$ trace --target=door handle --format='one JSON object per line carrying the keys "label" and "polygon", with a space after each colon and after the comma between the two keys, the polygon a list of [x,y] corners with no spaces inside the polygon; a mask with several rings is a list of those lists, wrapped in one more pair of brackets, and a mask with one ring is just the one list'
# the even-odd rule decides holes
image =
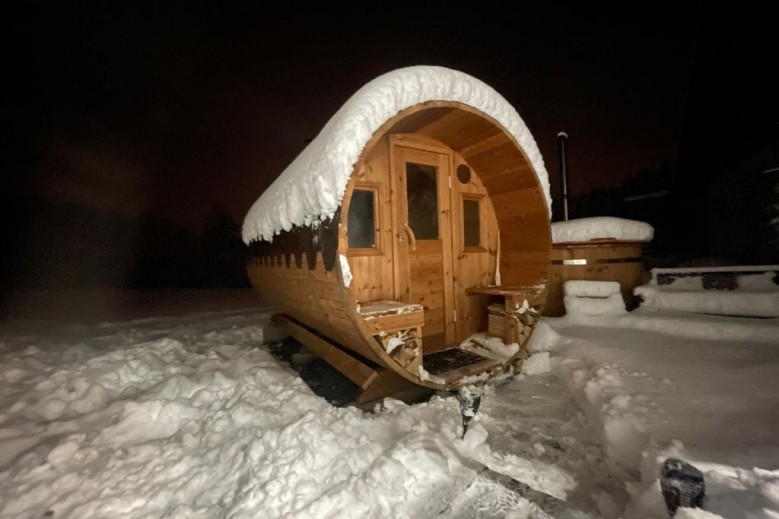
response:
{"label": "door handle", "polygon": [[405,233],[408,236],[410,248],[414,252],[416,248],[416,239],[414,234],[412,230],[409,226],[408,223],[404,223],[403,225]]}

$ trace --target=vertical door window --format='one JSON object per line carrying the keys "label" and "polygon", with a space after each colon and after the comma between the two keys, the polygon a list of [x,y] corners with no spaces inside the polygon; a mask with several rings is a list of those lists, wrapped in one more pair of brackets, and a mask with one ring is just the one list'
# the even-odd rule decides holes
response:
{"label": "vertical door window", "polygon": [[408,221],[416,240],[434,240],[439,238],[438,199],[437,168],[431,165],[419,164],[408,162],[406,166]]}

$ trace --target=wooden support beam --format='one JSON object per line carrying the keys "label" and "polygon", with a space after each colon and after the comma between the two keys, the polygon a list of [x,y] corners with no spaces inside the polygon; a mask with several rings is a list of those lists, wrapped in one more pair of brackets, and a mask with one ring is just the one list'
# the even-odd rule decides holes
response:
{"label": "wooden support beam", "polygon": [[359,387],[360,391],[354,403],[365,404],[413,388],[415,384],[387,369],[375,369],[362,362],[323,338],[313,333],[303,325],[283,314],[277,314],[272,317],[273,323],[285,327],[291,336],[303,344],[310,352],[314,353],[347,377]]}
{"label": "wooden support beam", "polygon": [[536,306],[543,303],[544,290],[544,286],[506,286],[494,285],[492,286],[476,286],[467,288],[467,293],[472,294],[495,295],[493,296],[514,297],[521,305],[525,298],[530,306]]}
{"label": "wooden support beam", "polygon": [[[518,343],[519,334],[518,331],[518,324],[515,313],[521,304],[519,295],[513,294],[506,294],[505,299],[505,332],[506,334],[505,343],[508,344]],[[522,302],[524,302],[524,297],[522,297]]]}
{"label": "wooden support beam", "polygon": [[363,389],[357,397],[357,404],[363,404],[372,402],[414,387],[416,385],[388,369],[379,370],[378,376],[371,381],[370,385]]}
{"label": "wooden support beam", "polygon": [[300,342],[311,351],[342,373],[363,390],[370,386],[379,374],[377,370],[345,352],[335,345],[321,337],[313,333],[301,324],[293,320],[284,314],[277,314],[272,317],[273,322],[282,325],[287,329],[291,336]]}

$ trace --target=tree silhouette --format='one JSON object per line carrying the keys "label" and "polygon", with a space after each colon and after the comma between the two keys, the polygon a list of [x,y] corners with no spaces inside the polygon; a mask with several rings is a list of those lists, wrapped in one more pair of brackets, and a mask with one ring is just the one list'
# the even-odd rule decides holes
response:
{"label": "tree silhouette", "polygon": [[246,248],[240,237],[240,227],[223,207],[215,205],[212,209],[208,220],[200,236],[200,275],[204,286],[219,288],[245,288],[250,287],[245,268],[246,258],[245,254]]}

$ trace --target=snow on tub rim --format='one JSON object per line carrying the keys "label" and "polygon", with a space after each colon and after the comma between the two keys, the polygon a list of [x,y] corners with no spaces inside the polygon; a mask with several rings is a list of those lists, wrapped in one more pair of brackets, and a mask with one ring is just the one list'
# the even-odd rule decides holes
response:
{"label": "snow on tub rim", "polygon": [[[435,66],[414,66],[389,72],[366,84],[348,100],[307,147],[257,200],[244,219],[243,237],[250,250],[247,272],[255,288],[280,310],[277,317],[293,336],[362,387],[361,400],[380,396],[405,382],[441,389],[457,389],[472,375],[495,375],[517,370],[526,356],[526,346],[545,300],[551,242],[548,174],[535,141],[515,109],[488,85],[462,72]],[[488,332],[488,306],[497,304],[503,306],[505,326],[491,329],[508,345],[517,344],[517,353],[507,359],[494,359],[459,347],[460,343],[478,332]]]}

